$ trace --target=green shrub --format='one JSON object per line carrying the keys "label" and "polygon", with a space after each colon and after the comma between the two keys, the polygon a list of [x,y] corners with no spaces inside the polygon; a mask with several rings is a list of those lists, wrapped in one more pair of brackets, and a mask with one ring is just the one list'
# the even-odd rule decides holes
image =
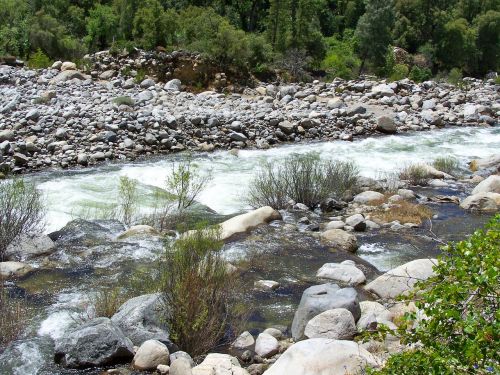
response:
{"label": "green shrub", "polygon": [[136,84],[140,84],[146,77],[146,70],[144,69],[139,69],[137,72],[136,77],[135,75],[134,80]]}
{"label": "green shrub", "polygon": [[446,157],[440,157],[436,158],[433,162],[433,167],[440,171],[444,172],[451,175],[456,176],[460,170],[460,164],[458,160],[452,156],[448,156]]}
{"label": "green shrub", "polygon": [[113,103],[114,103],[119,106],[122,105],[124,105],[132,107],[135,105],[135,102],[131,97],[127,96],[121,96],[114,99],[113,98]]}
{"label": "green shrub", "polygon": [[398,81],[403,79],[407,77],[409,72],[408,66],[403,64],[396,64],[393,68],[389,78],[390,81]]}
{"label": "green shrub", "polygon": [[44,69],[49,67],[53,64],[52,63],[50,59],[47,55],[45,55],[41,49],[38,49],[34,54],[30,56],[27,63],[30,68],[35,69]]}
{"label": "green shrub", "polygon": [[409,78],[413,81],[417,83],[423,82],[431,79],[432,77],[432,71],[428,68],[422,68],[415,65],[416,66],[413,66],[409,74]]}
{"label": "green shrub", "polygon": [[221,251],[222,245],[218,229],[201,228],[175,241],[166,245],[165,260],[162,266],[162,293],[165,303],[165,319],[170,330],[170,337],[180,348],[194,356],[204,354],[223,342],[226,330],[231,321],[233,311],[232,306],[235,291],[233,276],[228,273],[226,262]]}
{"label": "green shrub", "polygon": [[88,310],[89,318],[105,317],[110,318],[116,313],[121,305],[127,301],[129,297],[122,288],[115,286],[96,286],[96,291],[88,294],[88,298],[90,306]]}
{"label": "green shrub", "polygon": [[348,162],[332,161],[322,161],[316,152],[302,155],[294,154],[286,157],[280,165],[267,163],[259,170],[251,183],[247,200],[250,205],[254,207],[269,206],[279,209],[286,207],[289,200],[305,204],[311,208],[315,207],[324,200],[331,197],[342,197],[346,190],[350,189],[356,184],[358,176],[358,168],[353,164]]}
{"label": "green shrub", "polygon": [[412,185],[418,185],[423,186],[427,185],[429,179],[429,175],[426,169],[423,165],[416,164],[412,164],[402,168],[399,172],[399,177],[401,180],[408,181]]}
{"label": "green shrub", "polygon": [[412,346],[402,353],[391,355],[383,369],[374,373],[379,374],[402,375],[425,374],[435,375],[474,374],[487,374],[500,373],[499,355],[500,349],[500,313],[499,309],[500,293],[500,259],[498,255],[500,247],[500,215],[496,215],[484,229],[476,231],[468,240],[443,246],[443,253],[434,269],[435,275],[427,280],[416,284],[415,290],[403,299],[409,302],[414,300],[425,319],[420,320],[417,326],[412,328],[416,314],[407,314],[397,333],[403,343]]}
{"label": "green shrub", "polygon": [[463,77],[462,72],[461,70],[457,68],[453,68],[448,74],[447,79],[448,82],[453,85],[458,87],[459,86],[461,85],[463,81]]}
{"label": "green shrub", "polygon": [[127,225],[131,225],[137,214],[138,204],[138,200],[139,198],[137,188],[137,181],[129,178],[125,176],[121,176],[120,179],[119,188],[118,207],[120,215],[121,221]]}
{"label": "green shrub", "polygon": [[23,179],[14,179],[0,184],[0,261],[3,260],[4,254],[8,246],[13,243],[22,235],[36,234],[42,231],[44,224],[45,207],[42,201],[42,195],[32,183],[25,182]]}
{"label": "green shrub", "polygon": [[355,46],[355,39],[352,32],[348,30],[344,33],[344,37],[340,40],[335,37],[326,38],[327,48],[326,56],[321,64],[321,68],[325,70],[329,78],[334,79],[332,78],[339,77],[345,79],[351,79],[355,77],[361,63],[354,50]]}

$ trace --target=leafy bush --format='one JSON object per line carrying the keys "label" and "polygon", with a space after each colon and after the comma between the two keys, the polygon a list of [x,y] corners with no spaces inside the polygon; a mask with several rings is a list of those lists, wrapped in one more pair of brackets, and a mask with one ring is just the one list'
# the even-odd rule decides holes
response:
{"label": "leafy bush", "polygon": [[2,260],[7,247],[17,239],[21,234],[26,235],[38,233],[43,229],[43,220],[45,212],[41,194],[34,185],[21,179],[14,179],[0,184],[0,261]]}
{"label": "leafy bush", "polygon": [[25,299],[15,299],[9,296],[8,289],[4,286],[4,282],[0,276],[0,354],[6,345],[20,336],[34,313],[33,308],[28,305]]}
{"label": "leafy bush", "polygon": [[409,74],[409,78],[413,81],[417,83],[423,82],[431,79],[432,77],[432,72],[429,68],[423,67],[423,68],[416,65],[414,66],[413,66]]}
{"label": "leafy bush", "polygon": [[221,251],[222,245],[219,230],[210,228],[201,228],[175,241],[166,245],[165,260],[162,266],[162,290],[165,303],[165,318],[170,330],[171,339],[183,350],[194,356],[204,354],[222,342],[227,328],[231,321],[232,315],[232,303],[234,296],[233,276],[228,273],[226,262]]}
{"label": "leafy bush", "polygon": [[352,31],[345,31],[343,39],[340,40],[335,37],[326,38],[327,47],[328,46],[326,55],[320,67],[325,70],[329,78],[339,77],[345,79],[351,79],[355,77],[359,68],[361,62],[355,53],[355,43],[356,41],[353,35]]}
{"label": "leafy bush", "polygon": [[138,200],[137,181],[129,178],[125,176],[120,177],[119,192],[119,201],[118,205],[121,221],[127,225],[131,225],[137,213]]}
{"label": "leafy bush", "polygon": [[410,165],[406,166],[399,171],[399,177],[401,180],[408,181],[412,185],[418,185],[423,186],[427,185],[429,179],[429,175],[426,169],[423,165],[415,164]]}
{"label": "leafy bush", "polygon": [[459,86],[461,85],[463,78],[462,72],[461,70],[457,68],[453,68],[448,74],[447,81],[451,84],[458,87]]}
{"label": "leafy bush", "polygon": [[403,64],[396,64],[393,68],[389,78],[390,81],[398,81],[403,79],[407,77],[409,72],[408,66]]}
{"label": "leafy bush", "polygon": [[460,170],[460,165],[459,161],[455,158],[451,156],[446,156],[448,157],[440,157],[436,158],[433,162],[433,167],[440,171],[444,172],[451,175],[457,175]]}
{"label": "leafy bush", "polygon": [[139,69],[137,72],[136,76],[134,77],[134,81],[136,84],[140,84],[146,77],[146,70],[142,69]]}
{"label": "leafy bush", "polygon": [[52,65],[52,63],[49,57],[39,48],[29,59],[27,63],[30,68],[35,69],[44,69]]}
{"label": "leafy bush", "polygon": [[469,239],[442,247],[444,254],[434,268],[435,276],[417,284],[413,294],[403,298],[407,301],[415,300],[416,306],[426,318],[420,321],[417,327],[411,328],[416,317],[415,313],[406,315],[406,324],[402,324],[397,332],[403,343],[412,346],[408,350],[391,356],[382,370],[374,372],[378,374],[410,375],[417,374],[445,375],[460,374],[487,374],[500,373],[498,354],[500,350],[500,314],[499,310],[500,298],[500,259],[497,254],[500,247],[500,215],[496,215],[483,230],[478,230]]}
{"label": "leafy bush", "polygon": [[254,207],[259,207],[267,205],[278,209],[285,208],[290,199],[313,208],[326,199],[332,197],[340,197],[357,183],[358,169],[354,164],[348,162],[334,161],[322,161],[316,152],[302,155],[294,154],[284,159],[282,163],[278,165],[267,163],[259,170],[251,183],[248,195],[248,203]]}

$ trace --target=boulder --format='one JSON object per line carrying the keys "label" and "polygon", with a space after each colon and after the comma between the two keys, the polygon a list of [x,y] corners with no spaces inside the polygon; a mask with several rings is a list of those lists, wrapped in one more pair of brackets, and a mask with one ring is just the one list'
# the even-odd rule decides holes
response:
{"label": "boulder", "polygon": [[454,177],[444,172],[438,170],[432,166],[425,164],[421,164],[420,167],[424,169],[426,173],[428,178],[443,179],[454,179]]}
{"label": "boulder", "polygon": [[354,202],[366,205],[376,205],[383,201],[385,197],[384,196],[384,195],[378,192],[372,191],[366,191],[359,194],[354,197]]}
{"label": "boulder", "polygon": [[350,311],[357,322],[361,314],[356,290],[352,288],[341,288],[335,284],[328,283],[326,284],[318,285],[307,288],[303,293],[300,303],[295,313],[291,329],[292,337],[296,340],[301,340],[304,336],[304,331],[307,324],[313,317],[325,311],[337,308],[344,308]]}
{"label": "boulder", "polygon": [[291,346],[264,374],[267,375],[335,375],[358,374],[363,373],[363,369],[368,366],[373,367],[379,367],[376,358],[365,349],[356,343],[351,341],[341,340],[334,340],[322,338],[313,338],[297,343]]}
{"label": "boulder", "polygon": [[140,83],[140,87],[144,89],[150,88],[151,87],[155,85],[155,81],[153,79],[147,78]]}
{"label": "boulder", "polygon": [[470,196],[466,198],[460,203],[460,207],[464,209],[471,210],[483,211],[488,212],[494,212],[500,209],[500,194],[496,193],[479,193]]}
{"label": "boulder", "polygon": [[0,132],[0,142],[9,141],[13,141],[15,137],[15,135],[14,131],[10,130],[3,130],[1,131]]}
{"label": "boulder", "polygon": [[356,231],[363,231],[366,229],[366,225],[364,216],[361,214],[356,214],[349,217],[345,220],[346,224],[351,227]]}
{"label": "boulder", "polygon": [[350,285],[357,285],[365,282],[366,278],[364,274],[360,269],[356,267],[353,261],[348,260],[341,263],[327,263],[322,266],[318,271],[316,275],[317,277],[330,279],[336,281],[338,281]]}
{"label": "boulder", "polygon": [[69,368],[82,368],[103,366],[126,362],[133,358],[134,354],[133,344],[113,322],[107,318],[96,318],[68,331],[60,338],[56,340],[54,358],[55,362]]}
{"label": "boulder", "polygon": [[184,358],[179,358],[174,361],[172,361],[170,366],[169,375],[192,375],[192,365],[188,359]]}
{"label": "boulder", "polygon": [[478,184],[473,190],[471,194],[472,195],[478,194],[481,193],[495,193],[500,194],[500,175],[492,175],[487,178]]}
{"label": "boulder", "polygon": [[281,285],[277,282],[272,280],[259,280],[254,283],[254,287],[261,290],[265,291],[269,291],[276,290]]}
{"label": "boulder", "polygon": [[64,72],[65,71],[75,71],[76,69],[77,68],[75,63],[66,61],[61,64],[60,70]]}
{"label": "boulder", "polygon": [[248,375],[248,372],[242,368],[236,358],[226,354],[209,353],[202,363],[192,369],[192,375]]}
{"label": "boulder", "polygon": [[33,268],[29,265],[21,262],[11,261],[4,262],[0,262],[0,276],[3,278],[22,277],[29,273]]}
{"label": "boulder", "polygon": [[160,236],[160,233],[154,228],[148,225],[136,225],[131,227],[127,230],[120,234],[117,238],[121,240],[126,239],[133,237],[153,237]]}
{"label": "boulder", "polygon": [[278,353],[279,349],[279,343],[277,339],[271,335],[267,333],[261,333],[257,338],[255,346],[255,350],[256,354],[263,358],[269,358]]}
{"label": "boulder", "polygon": [[51,79],[50,83],[52,84],[56,84],[62,82],[66,82],[66,81],[75,79],[82,80],[90,79],[90,77],[85,75],[78,71],[74,70],[67,70],[65,71],[61,71],[58,75]]}
{"label": "boulder", "polygon": [[104,80],[109,80],[114,77],[117,73],[115,70],[107,70],[105,71],[99,75],[99,79]]}
{"label": "boulder", "polygon": [[307,323],[303,334],[308,338],[325,338],[337,340],[351,340],[357,332],[354,318],[351,312],[344,308],[337,308],[335,309],[328,310],[316,316]]}
{"label": "boulder", "polygon": [[10,259],[27,260],[35,258],[44,255],[48,255],[55,251],[55,245],[51,238],[45,235],[37,236],[22,235],[19,239],[9,245],[6,250],[5,255]]}
{"label": "boulder", "polygon": [[375,329],[378,324],[383,324],[392,328],[394,327],[392,322],[393,318],[393,314],[385,307],[381,304],[377,302],[371,301],[360,301],[361,316],[357,323],[357,328],[359,331],[370,330]]}
{"label": "boulder", "polygon": [[480,170],[500,166],[500,154],[496,155],[493,155],[489,157],[480,159],[475,159],[470,162],[470,168],[473,170]]}
{"label": "boulder", "polygon": [[140,346],[135,355],[132,364],[134,368],[142,371],[147,370],[154,370],[160,365],[169,365],[169,356],[170,354],[167,346],[157,340],[147,340]]}
{"label": "boulder", "polygon": [[259,225],[267,223],[274,220],[281,220],[282,218],[280,213],[272,208],[273,207],[266,206],[241,215],[236,216],[220,224],[221,230],[221,240],[228,240],[233,236],[240,233],[244,233]]}
{"label": "boulder", "polygon": [[372,89],[372,93],[379,96],[393,96],[395,95],[394,91],[389,85],[385,84],[381,84],[374,86]]}
{"label": "boulder", "polygon": [[232,343],[231,347],[238,350],[248,350],[253,348],[255,344],[255,340],[251,334],[247,331],[245,331],[237,337],[235,341]]}
{"label": "boulder", "polygon": [[335,98],[328,100],[327,105],[327,107],[330,109],[337,109],[341,108],[345,106],[345,103],[339,98]]}
{"label": "boulder", "polygon": [[145,341],[153,339],[162,342],[172,349],[167,327],[162,321],[161,312],[165,307],[161,298],[161,294],[157,293],[153,294],[148,294],[135,297],[129,300],[122,305],[111,319],[135,345],[140,345]]}
{"label": "boulder", "polygon": [[325,230],[336,229],[344,229],[345,225],[346,224],[342,221],[338,220],[335,220],[328,222],[325,228]]}
{"label": "boulder", "polygon": [[417,259],[402,265],[393,269],[378,277],[370,283],[366,285],[365,289],[384,299],[393,299],[412,289],[415,283],[421,280],[425,280],[434,275],[433,266],[437,264],[437,259]]}
{"label": "boulder", "polygon": [[48,234],[49,237],[58,245],[65,245],[82,246],[86,247],[103,243],[114,240],[116,236],[116,232],[123,232],[125,228],[123,224],[115,220],[95,220],[89,221],[81,219],[77,219],[66,224],[62,229]]}
{"label": "boulder", "polygon": [[340,229],[331,229],[324,232],[320,235],[323,242],[324,242],[333,248],[345,251],[354,252],[358,249],[358,246],[356,238],[354,235]]}
{"label": "boulder", "polygon": [[194,362],[192,358],[187,352],[181,351],[177,351],[170,354],[170,363],[172,364],[177,360],[181,358],[184,359],[189,362],[191,368],[192,367],[194,366]]}
{"label": "boulder", "polygon": [[394,119],[388,116],[382,116],[377,119],[377,127],[376,129],[380,132],[387,134],[393,134],[397,133],[397,128]]}
{"label": "boulder", "polygon": [[180,80],[178,79],[172,79],[165,84],[165,90],[170,91],[180,91],[182,85]]}

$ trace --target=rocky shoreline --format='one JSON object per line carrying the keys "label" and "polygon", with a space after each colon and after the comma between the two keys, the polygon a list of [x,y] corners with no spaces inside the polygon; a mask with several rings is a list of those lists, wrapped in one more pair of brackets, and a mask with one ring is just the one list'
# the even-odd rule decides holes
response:
{"label": "rocky shoreline", "polygon": [[[467,78],[461,88],[431,81],[418,84],[405,80],[389,83],[368,78],[354,81],[335,80],[330,83],[317,81],[305,84],[270,85],[263,84],[244,89],[241,93],[220,93],[225,89],[218,83],[212,90],[196,93],[185,92],[183,82],[175,78],[165,83],[146,77],[138,81],[138,71],[129,68],[126,75],[118,63],[110,64],[106,74],[93,71],[88,75],[77,70],[75,64],[57,62],[49,69],[39,71],[0,65],[0,173],[24,173],[39,170],[90,166],[109,161],[125,161],[182,151],[206,151],[251,148],[265,148],[284,143],[339,140],[351,141],[356,137],[429,130],[450,126],[489,126],[497,124],[500,111],[498,99],[499,86],[492,80],[484,81]],[[219,83],[226,79],[219,74]]]}

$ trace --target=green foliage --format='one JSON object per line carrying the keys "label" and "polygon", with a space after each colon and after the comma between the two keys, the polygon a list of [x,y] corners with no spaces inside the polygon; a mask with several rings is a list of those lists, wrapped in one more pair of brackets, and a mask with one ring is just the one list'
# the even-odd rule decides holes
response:
{"label": "green foliage", "polygon": [[322,161],[316,153],[303,154],[305,155],[294,154],[287,157],[278,165],[267,163],[259,170],[251,183],[248,195],[248,202],[252,207],[270,206],[277,209],[285,208],[290,200],[307,205],[311,208],[315,207],[327,198],[335,197],[339,198],[348,190],[355,186],[358,178],[358,168],[353,164],[348,162],[332,161]]}
{"label": "green foliage", "polygon": [[36,188],[32,183],[26,182],[22,179],[13,179],[0,184],[0,261],[2,261],[7,247],[18,239],[20,235],[38,234],[43,228],[45,211],[41,193]]}
{"label": "green foliage", "polygon": [[449,73],[447,77],[447,81],[451,84],[458,87],[459,86],[461,85],[463,81],[463,77],[462,72],[461,70],[457,68],[453,68]]}
{"label": "green foliage", "polygon": [[339,77],[345,79],[353,79],[359,68],[361,62],[355,53],[356,40],[352,31],[348,30],[344,33],[344,37],[341,41],[335,37],[327,38],[326,42],[328,46],[326,56],[321,65],[321,66],[327,73],[330,78]]}
{"label": "green foliage", "polygon": [[459,173],[460,169],[460,164],[458,160],[454,157],[453,156],[449,156],[445,157],[439,157],[433,160],[433,167],[440,171],[444,172],[451,175],[455,176]]}
{"label": "green foliage", "polygon": [[500,372],[498,357],[500,350],[500,313],[499,309],[500,293],[500,260],[498,253],[500,246],[500,215],[496,215],[484,229],[476,231],[469,239],[442,247],[444,254],[434,268],[435,276],[417,284],[413,293],[404,299],[408,301],[415,300],[425,319],[420,320],[416,327],[411,328],[415,316],[410,314],[405,317],[409,325],[402,324],[397,333],[405,344],[414,345],[413,349],[391,356],[382,370],[373,372],[377,374],[411,375],[416,373],[441,375],[462,374],[491,374]]}
{"label": "green foliage", "polygon": [[121,96],[114,99],[113,98],[113,103],[119,106],[122,105],[124,105],[132,107],[135,105],[135,102],[131,97],[127,96]]}
{"label": "green foliage", "polygon": [[87,35],[84,39],[91,50],[98,50],[103,49],[110,45],[116,36],[116,31],[119,20],[112,6],[104,5],[98,3],[90,10],[87,22]]}
{"label": "green foliage", "polygon": [[165,259],[161,267],[162,292],[165,303],[165,319],[170,330],[170,335],[172,339],[180,348],[194,356],[205,354],[223,341],[226,329],[231,322],[233,315],[232,304],[234,300],[234,277],[228,272],[226,262],[221,251],[222,245],[218,229],[201,228],[193,232],[189,232],[175,242],[168,242],[166,246]]}
{"label": "green foliage", "polygon": [[137,214],[138,204],[138,200],[137,181],[129,178],[125,176],[120,176],[119,193],[119,200],[118,205],[121,221],[127,225],[131,225]]}
{"label": "green foliage", "polygon": [[140,84],[146,77],[146,70],[142,69],[139,69],[137,72],[136,76],[134,77],[134,81],[136,84]]}
{"label": "green foliage", "polygon": [[393,68],[391,74],[389,78],[390,81],[396,81],[401,80],[407,77],[409,73],[409,70],[407,65],[401,64],[396,64]]}
{"label": "green foliage", "polygon": [[429,174],[424,166],[420,164],[411,164],[404,167],[400,170],[398,174],[400,179],[408,182],[412,185],[419,186],[426,186],[430,177]]}
{"label": "green foliage", "polygon": [[29,59],[27,63],[30,68],[35,69],[43,69],[51,66],[52,62],[47,55],[45,55],[41,49],[38,49]]}
{"label": "green foliage", "polygon": [[94,292],[88,294],[87,298],[89,302],[88,314],[89,314],[88,318],[91,319],[99,317],[104,317],[111,318],[118,310],[121,305],[127,301],[129,297],[123,288],[106,285],[104,286],[95,286]]}
{"label": "green foliage", "polygon": [[413,66],[409,74],[409,78],[413,81],[418,83],[426,81],[432,78],[432,71],[428,68],[421,68],[415,65],[416,66]]}

